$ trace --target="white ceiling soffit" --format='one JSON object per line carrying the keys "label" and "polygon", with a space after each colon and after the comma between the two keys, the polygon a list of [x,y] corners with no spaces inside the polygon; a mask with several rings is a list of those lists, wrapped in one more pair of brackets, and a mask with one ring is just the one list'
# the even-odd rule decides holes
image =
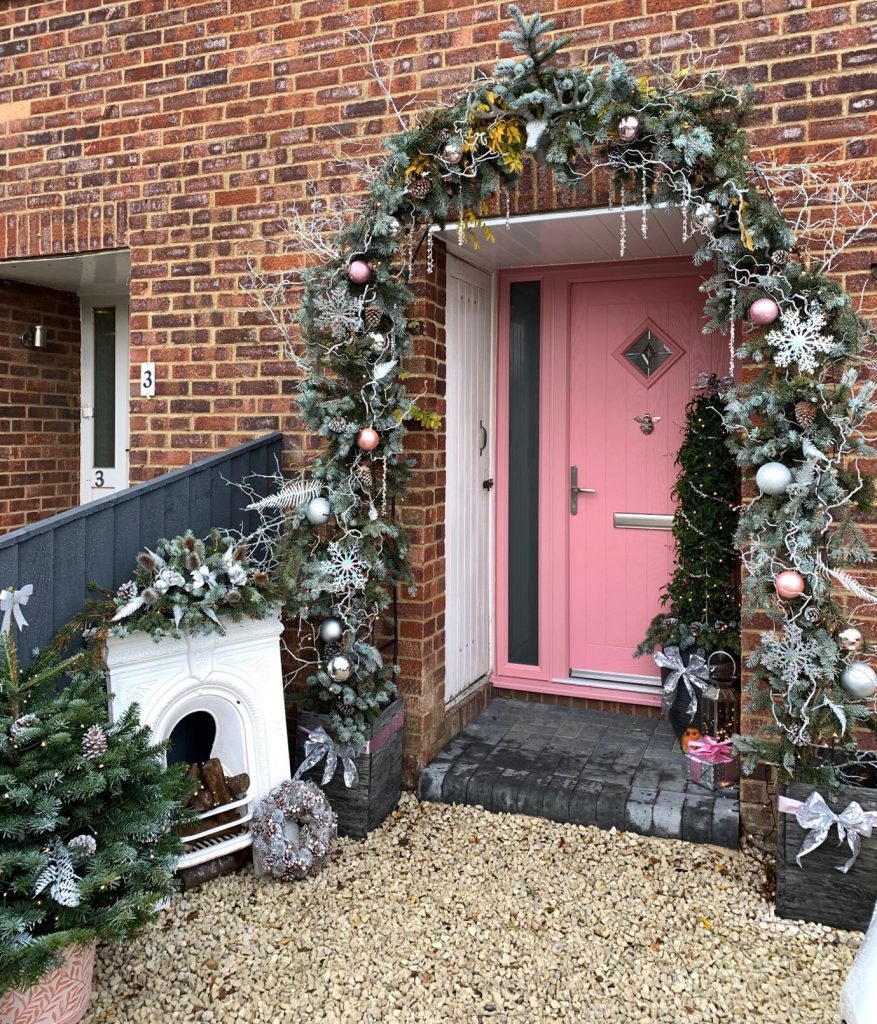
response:
{"label": "white ceiling soffit", "polygon": [[113,250],[95,253],[0,261],[0,280],[11,280],[78,294],[82,296],[121,293],[127,293],[130,276],[130,250]]}
{"label": "white ceiling soffit", "polygon": [[[445,241],[449,252],[486,271],[502,269],[613,261],[620,259],[621,214],[619,209],[602,209],[559,211],[510,218],[508,229],[504,216],[485,220],[495,238],[493,244],[479,236],[479,248],[475,250],[470,241],[459,247],[455,223],[435,233]],[[702,236],[698,234],[683,242],[682,210],[665,208],[649,209],[647,238],[642,238],[642,212],[640,208],[628,208],[625,215],[626,225],[625,259],[655,259],[681,255],[693,255],[701,244]]]}

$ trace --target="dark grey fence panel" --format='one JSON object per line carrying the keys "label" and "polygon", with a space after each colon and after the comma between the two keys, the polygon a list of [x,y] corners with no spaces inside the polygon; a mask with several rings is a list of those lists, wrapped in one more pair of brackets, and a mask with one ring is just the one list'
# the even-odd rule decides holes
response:
{"label": "dark grey fence panel", "polygon": [[[31,648],[43,645],[78,612],[89,597],[88,583],[112,590],[130,578],[137,553],[145,546],[153,548],[160,538],[179,534],[190,527],[197,536],[206,537],[211,528],[249,530],[256,524],[254,514],[246,511],[247,498],[235,485],[250,477],[263,477],[274,472],[280,461],[282,434],[275,432],[200,462],[76,508],[0,537],[0,587],[34,584],[34,593],[24,611],[30,624],[19,648],[23,662],[29,661]],[[257,492],[265,494],[266,480],[253,480]]]}

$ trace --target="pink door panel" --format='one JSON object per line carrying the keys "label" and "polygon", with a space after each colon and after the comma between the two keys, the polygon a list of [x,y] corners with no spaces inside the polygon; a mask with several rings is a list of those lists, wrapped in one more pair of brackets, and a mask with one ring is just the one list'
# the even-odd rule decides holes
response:
{"label": "pink door panel", "polygon": [[[577,470],[577,484],[594,492],[577,494],[577,513],[569,512],[569,660],[571,673],[595,677],[656,675],[651,661],[632,656],[652,617],[660,610],[659,595],[673,568],[673,538],[668,529],[644,529],[642,515],[671,516],[674,510],[671,492],[676,475],[675,458],[680,444],[685,408],[699,371],[726,372],[724,348],[714,337],[703,336],[703,297],[698,291],[699,277],[677,276],[571,284],[569,292],[569,461]],[[651,433],[644,432],[649,415],[655,424]]]}

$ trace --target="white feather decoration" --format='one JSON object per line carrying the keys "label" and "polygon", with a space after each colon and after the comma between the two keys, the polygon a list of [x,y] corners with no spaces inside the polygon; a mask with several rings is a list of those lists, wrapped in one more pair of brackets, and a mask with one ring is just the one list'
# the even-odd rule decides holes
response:
{"label": "white feather decoration", "polygon": [[143,597],[138,595],[119,608],[111,621],[119,621],[128,617],[141,608],[145,603]]}
{"label": "white feather decoration", "polygon": [[824,565],[825,572],[830,576],[843,585],[848,591],[861,600],[868,603],[877,604],[877,594],[869,590],[860,583],[853,577],[844,571],[833,569]]}
{"label": "white feather decoration", "polygon": [[319,495],[319,489],[313,482],[302,480],[288,481],[276,492],[249,504],[245,509],[254,511],[282,510],[297,508]]}

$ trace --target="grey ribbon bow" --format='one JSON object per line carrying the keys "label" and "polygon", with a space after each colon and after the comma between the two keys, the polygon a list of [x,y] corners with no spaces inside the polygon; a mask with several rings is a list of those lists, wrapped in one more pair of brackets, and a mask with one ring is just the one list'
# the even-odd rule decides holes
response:
{"label": "grey ribbon bow", "polygon": [[734,383],[733,378],[729,376],[721,377],[713,373],[700,372],[696,380],[694,390],[707,390],[712,391],[719,395],[723,395],[732,388]]}
{"label": "grey ribbon bow", "polygon": [[877,814],[865,812],[857,802],[852,802],[838,815],[833,812],[819,793],[815,790],[800,807],[795,810],[795,817],[801,827],[808,832],[796,857],[797,866],[802,867],[801,858],[821,846],[828,836],[833,826],[837,826],[839,846],[846,840],[853,856],[844,864],[836,866],[836,870],[846,874],[853,866],[860,852],[862,837],[870,838]]}
{"label": "grey ribbon bow", "polygon": [[0,633],[8,634],[11,628],[11,622],[13,617],[20,632],[28,624],[21,610],[27,603],[33,592],[33,585],[27,584],[19,590],[7,589],[0,591],[0,611],[3,615],[2,624],[0,624]]}
{"label": "grey ribbon bow", "polygon": [[685,685],[689,698],[688,716],[693,717],[697,711],[697,697],[709,684],[709,668],[704,658],[704,650],[698,649],[690,655],[688,665],[684,664],[678,646],[667,646],[663,652],[654,653],[654,661],[661,668],[668,668],[670,672],[662,687],[663,691],[662,707],[665,712],[669,709],[675,699],[680,682]]}
{"label": "grey ribbon bow", "polygon": [[358,773],[353,757],[354,751],[352,745],[347,743],[337,745],[321,725],[310,732],[305,744],[305,757],[293,776],[294,780],[298,780],[310,769],[325,759],[325,765],[321,782],[321,786],[326,786],[331,780],[335,773],[338,761],[342,762],[344,783],[348,789],[358,782]]}

